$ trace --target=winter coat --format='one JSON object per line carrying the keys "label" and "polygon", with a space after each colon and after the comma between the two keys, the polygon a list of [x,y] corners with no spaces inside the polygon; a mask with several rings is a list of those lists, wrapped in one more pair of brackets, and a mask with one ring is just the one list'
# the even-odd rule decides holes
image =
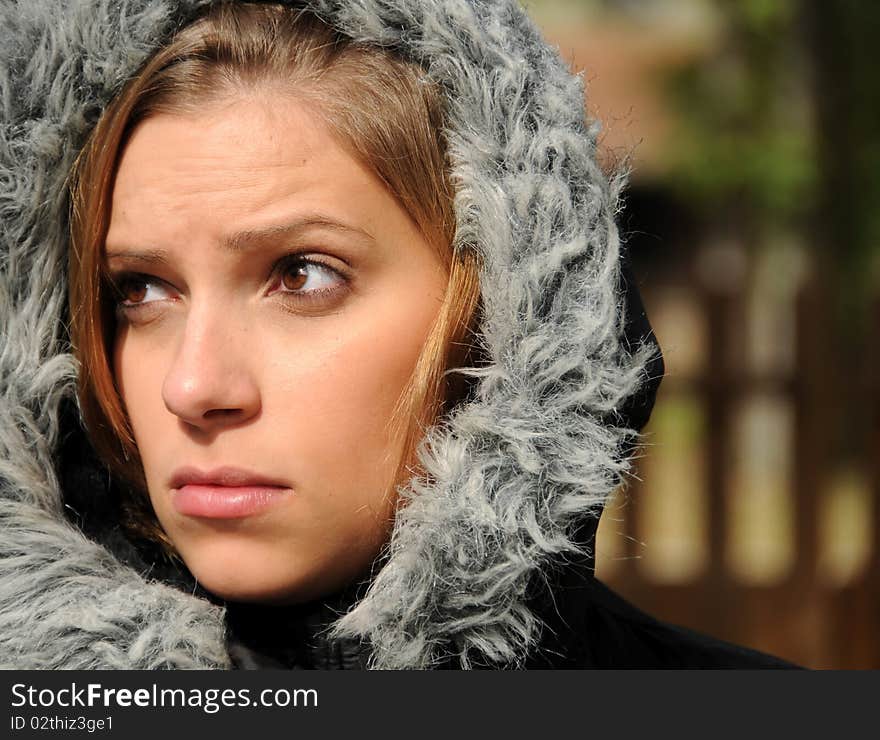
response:
{"label": "winter coat", "polygon": [[0,668],[134,668],[363,667],[378,668],[743,666],[782,665],[780,661],[661,623],[641,613],[604,587],[593,575],[592,547],[601,506],[629,472],[637,433],[649,416],[663,364],[631,276],[625,280],[616,217],[623,176],[607,177],[596,161],[597,124],[585,120],[583,78],[573,73],[514,0],[312,0],[302,3],[346,35],[392,48],[442,82],[449,104],[447,138],[455,177],[457,236],[479,246],[485,262],[480,281],[486,316],[480,328],[490,358],[472,397],[429,434],[431,445],[420,461],[434,482],[417,490],[397,518],[382,565],[372,580],[313,603],[284,608],[226,603],[200,590],[185,570],[166,561],[154,546],[133,540],[119,525],[118,483],[97,458],[83,427],[75,391],[77,371],[67,330],[68,172],[102,110],[150,54],[209,0],[25,0],[0,3],[0,526]]}

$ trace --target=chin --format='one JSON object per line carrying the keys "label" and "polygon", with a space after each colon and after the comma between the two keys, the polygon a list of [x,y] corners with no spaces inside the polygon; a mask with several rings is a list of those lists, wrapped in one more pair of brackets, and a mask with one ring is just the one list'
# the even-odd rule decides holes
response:
{"label": "chin", "polygon": [[254,573],[245,568],[239,568],[235,574],[211,572],[204,572],[199,569],[190,568],[201,586],[216,596],[228,601],[251,603],[280,604],[293,604],[307,602],[322,595],[322,590],[313,584],[302,584],[291,581],[289,573],[285,579],[273,579],[265,573]]}
{"label": "chin", "polygon": [[221,533],[214,531],[205,536],[188,536],[182,532],[176,532],[177,537],[171,536],[172,542],[191,573],[202,587],[219,598],[234,602],[279,604],[295,604],[309,602],[332,594],[343,589],[361,574],[368,573],[373,553],[367,549],[360,551],[350,546],[323,547],[310,541],[258,536],[233,531]]}
{"label": "chin", "polygon": [[324,586],[320,568],[314,571],[292,568],[290,564],[302,559],[291,554],[251,551],[247,548],[202,547],[188,548],[182,547],[179,551],[189,570],[203,588],[218,597],[228,601],[276,604],[291,604],[305,602],[319,597],[328,592]]}

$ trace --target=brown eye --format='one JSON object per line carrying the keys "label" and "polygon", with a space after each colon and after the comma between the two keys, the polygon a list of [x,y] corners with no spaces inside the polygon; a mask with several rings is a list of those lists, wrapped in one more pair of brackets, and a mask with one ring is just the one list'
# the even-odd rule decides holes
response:
{"label": "brown eye", "polygon": [[[162,300],[163,282],[150,276],[137,273],[123,273],[111,279],[117,312],[132,312]],[[161,291],[156,296],[156,290]]]}
{"label": "brown eye", "polygon": [[282,286],[288,290],[297,291],[301,290],[308,280],[307,270],[304,263],[300,263],[292,266],[284,270],[282,274]]}
{"label": "brown eye", "polygon": [[306,298],[313,298],[332,293],[343,287],[346,281],[339,271],[319,261],[298,256],[281,267],[280,285],[282,294],[292,294]]}
{"label": "brown eye", "polygon": [[126,278],[118,285],[118,291],[120,298],[129,303],[140,303],[146,297],[147,289],[147,284],[145,280],[134,278]]}

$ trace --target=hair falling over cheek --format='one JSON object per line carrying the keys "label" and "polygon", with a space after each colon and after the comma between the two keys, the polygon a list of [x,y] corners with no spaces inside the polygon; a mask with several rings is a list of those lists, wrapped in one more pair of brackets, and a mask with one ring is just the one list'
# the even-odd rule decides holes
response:
{"label": "hair falling over cheek", "polygon": [[471,378],[457,369],[484,363],[472,340],[480,320],[480,257],[474,250],[462,249],[454,253],[449,269],[448,282],[443,304],[433,325],[407,387],[401,395],[386,428],[397,442],[389,449],[401,449],[400,458],[389,493],[394,498],[394,512],[404,507],[408,499],[399,495],[399,489],[415,478],[425,478],[426,474],[419,461],[418,451],[429,428],[438,423],[472,392]]}

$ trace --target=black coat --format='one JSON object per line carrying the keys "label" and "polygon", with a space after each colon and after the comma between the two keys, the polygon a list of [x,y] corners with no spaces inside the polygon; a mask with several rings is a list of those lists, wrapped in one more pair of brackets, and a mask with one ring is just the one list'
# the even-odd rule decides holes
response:
{"label": "black coat", "polygon": [[[660,621],[641,611],[592,575],[574,567],[555,590],[555,609],[544,603],[545,628],[538,647],[522,667],[526,669],[736,669],[792,668],[796,666],[771,655],[720,640],[695,631]],[[360,669],[365,667],[366,656],[356,643],[332,642],[321,636],[321,628],[330,622],[345,600],[338,597],[330,602],[283,608],[236,604],[228,605],[227,619],[230,626],[228,643],[236,668]],[[442,669],[456,668],[454,662],[449,660],[435,667]],[[485,669],[504,666],[485,665]]]}
{"label": "black coat", "polygon": [[[589,576],[581,579],[556,600],[561,612],[547,621],[539,648],[525,663],[524,669],[733,669],[798,668],[792,664],[771,655],[720,640],[695,631],[660,621],[643,612],[617,594],[595,577]],[[228,644],[236,669],[360,669],[365,667],[365,656],[356,644],[334,643],[320,637],[320,627],[330,622],[333,612],[320,605],[269,609],[238,604],[229,606],[228,613],[230,628]],[[452,670],[456,667],[452,661],[446,661],[436,668]]]}

